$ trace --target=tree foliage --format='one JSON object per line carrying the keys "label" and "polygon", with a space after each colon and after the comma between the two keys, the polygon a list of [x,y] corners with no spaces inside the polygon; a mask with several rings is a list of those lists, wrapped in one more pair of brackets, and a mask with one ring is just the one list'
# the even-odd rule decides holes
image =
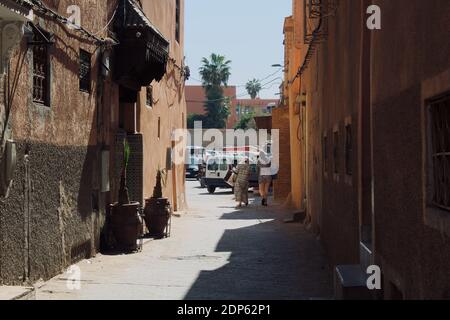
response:
{"label": "tree foliage", "polygon": [[195,127],[195,122],[204,122],[206,118],[204,115],[195,114],[191,113],[193,114],[189,114],[187,118],[187,128],[190,129],[194,129]]}
{"label": "tree foliage", "polygon": [[256,123],[254,119],[255,114],[253,113],[248,113],[242,115],[239,121],[235,126],[234,129],[238,130],[239,129],[245,130],[252,129],[252,128],[255,129],[256,127]]}
{"label": "tree foliage", "polygon": [[207,100],[205,104],[206,117],[203,120],[203,127],[208,128],[225,128],[229,114],[229,99],[224,97],[223,87],[226,87],[231,74],[231,61],[227,59],[223,56],[212,53],[209,59],[204,57],[202,60],[202,65],[199,70],[202,78],[202,84],[204,88]]}
{"label": "tree foliage", "polygon": [[251,98],[254,99],[258,96],[262,88],[260,81],[256,79],[255,79],[248,81],[246,85],[246,89]]}

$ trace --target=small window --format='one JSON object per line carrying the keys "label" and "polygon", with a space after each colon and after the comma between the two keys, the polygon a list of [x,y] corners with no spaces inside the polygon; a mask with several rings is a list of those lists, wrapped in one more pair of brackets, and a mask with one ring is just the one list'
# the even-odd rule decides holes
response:
{"label": "small window", "polygon": [[228,163],[226,159],[224,159],[220,165],[220,171],[224,171],[228,170]]}
{"label": "small window", "polygon": [[180,40],[180,27],[181,29],[180,22],[180,9],[181,11],[180,4],[180,0],[175,0],[176,2],[176,16],[175,33],[176,40],[179,44]]}
{"label": "small window", "polygon": [[90,93],[91,85],[90,86],[91,80],[91,55],[88,51],[80,50],[79,61],[79,85],[80,91],[86,92]]}
{"label": "small window", "polygon": [[333,137],[334,141],[333,152],[334,172],[335,174],[339,174],[339,132],[337,131],[335,131]]}
{"label": "small window", "polygon": [[219,167],[218,163],[214,161],[215,162],[211,162],[208,164],[208,168],[206,168],[210,171],[218,171]]}
{"label": "small window", "polygon": [[48,45],[49,34],[43,30],[37,27],[34,27],[33,40],[33,87],[33,102],[44,105],[49,106],[49,100],[50,94],[49,90],[50,72]]}
{"label": "small window", "polygon": [[347,124],[345,128],[345,135],[346,133],[345,140],[345,164],[346,174],[350,176],[353,174],[352,167],[353,163],[352,163],[353,143],[352,144],[353,139],[352,134],[352,126],[351,124]]}
{"label": "small window", "polygon": [[325,135],[324,134],[323,141],[323,169],[325,174],[329,173],[328,172],[328,137]]}
{"label": "small window", "polygon": [[149,107],[153,107],[153,87],[150,85],[146,87],[146,105]]}
{"label": "small window", "polygon": [[158,139],[162,138],[161,137],[161,119],[162,118],[158,117],[158,128],[157,126],[158,134]]}
{"label": "small window", "polygon": [[430,174],[431,188],[431,204],[445,210],[450,211],[450,93],[443,97],[429,102],[430,117],[430,127],[431,139],[430,156],[432,169],[432,173]]}

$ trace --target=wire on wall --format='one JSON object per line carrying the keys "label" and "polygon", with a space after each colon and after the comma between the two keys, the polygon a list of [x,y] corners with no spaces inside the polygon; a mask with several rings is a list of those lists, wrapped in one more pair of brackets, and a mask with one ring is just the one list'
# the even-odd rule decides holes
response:
{"label": "wire on wall", "polygon": [[[65,17],[48,7],[39,0],[30,0],[33,10],[52,19],[57,22],[67,25],[73,24]],[[89,31],[81,26],[77,26],[75,30],[86,38],[100,45],[108,45],[112,42],[104,38],[96,36],[105,30],[109,26],[113,19],[113,17],[105,27],[95,34]],[[115,12],[113,16],[114,18]]]}

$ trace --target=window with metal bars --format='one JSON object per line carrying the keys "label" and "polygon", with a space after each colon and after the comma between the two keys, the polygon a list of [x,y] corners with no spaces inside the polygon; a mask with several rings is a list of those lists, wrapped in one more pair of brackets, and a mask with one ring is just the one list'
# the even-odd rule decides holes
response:
{"label": "window with metal bars", "polygon": [[90,93],[91,89],[91,84],[90,86],[91,78],[91,54],[88,52],[84,50],[80,49],[79,60],[79,85],[80,91],[86,92]]}
{"label": "window with metal bars", "polygon": [[353,140],[352,133],[352,126],[351,124],[347,124],[345,128],[345,135],[346,133],[345,140],[345,164],[346,174],[350,176],[353,174],[352,167],[353,163],[352,163],[353,143],[352,138]]}
{"label": "window with metal bars", "polygon": [[50,71],[49,61],[48,42],[44,35],[46,34],[45,31],[41,30],[36,27],[33,33],[32,47],[33,57],[33,102],[44,105],[49,106],[49,83],[50,79],[49,75]]}
{"label": "window with metal bars", "polygon": [[432,197],[430,202],[435,206],[445,210],[450,211],[450,92],[447,95],[429,102],[431,143],[430,149],[431,164],[432,170],[430,178],[432,191],[430,196]]}
{"label": "window with metal bars", "polygon": [[159,140],[161,137],[161,117],[158,117],[157,132],[157,136]]}
{"label": "window with metal bars", "polygon": [[175,33],[176,41],[179,42],[180,42],[180,9],[181,11],[180,4],[180,0],[175,0],[176,2],[176,16]]}
{"label": "window with metal bars", "polygon": [[146,105],[149,107],[153,107],[153,87],[150,85],[146,87]]}
{"label": "window with metal bars", "polygon": [[327,135],[324,135],[323,140],[323,170],[326,175],[328,172],[328,139]]}
{"label": "window with metal bars", "polygon": [[339,174],[339,132],[337,131],[335,131],[333,135],[334,142],[333,151],[333,158],[334,172],[335,174]]}

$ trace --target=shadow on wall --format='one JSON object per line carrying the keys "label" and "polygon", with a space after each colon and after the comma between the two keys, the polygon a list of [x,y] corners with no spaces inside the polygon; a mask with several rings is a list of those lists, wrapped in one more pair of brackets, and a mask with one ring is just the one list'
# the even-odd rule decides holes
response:
{"label": "shadow on wall", "polygon": [[[216,252],[231,252],[230,259],[226,265],[214,271],[202,271],[196,281],[184,298],[189,300],[214,299],[252,299],[256,300],[275,299],[293,299],[328,298],[332,297],[332,277],[319,242],[300,225],[284,224],[279,220],[279,214],[269,211],[259,210],[244,212],[249,209],[225,214],[221,219],[228,220],[255,220],[255,225],[238,229],[226,231],[217,245]],[[261,220],[271,220],[268,222],[261,222]]]}
{"label": "shadow on wall", "polygon": [[[65,267],[78,260],[91,256],[99,246],[99,237],[102,221],[103,196],[99,192],[98,179],[97,120],[98,110],[96,88],[92,88],[90,96],[79,93],[77,88],[71,88],[71,94],[57,95],[58,91],[68,83],[67,71],[73,72],[75,81],[79,72],[78,50],[70,46],[70,42],[64,43],[64,39],[58,38],[56,42],[62,45],[54,48],[53,56],[64,68],[54,68],[53,97],[51,108],[36,105],[32,102],[28,84],[19,82],[16,97],[23,98],[26,105],[24,114],[12,114],[11,123],[17,145],[17,158],[18,162],[9,198],[4,201],[0,207],[0,223],[1,231],[0,248],[2,255],[0,262],[1,280],[6,284],[21,284],[27,280],[48,279],[60,273]],[[44,139],[38,137],[36,128],[41,125],[50,130]],[[98,62],[93,54],[92,76],[93,81],[97,75]],[[65,136],[64,143],[56,144],[53,139],[61,131]],[[69,142],[74,140],[89,141],[88,145],[74,145]],[[22,48],[24,55],[30,51],[24,39]],[[15,99],[12,108],[17,108],[20,101]],[[29,70],[21,74],[29,74],[32,66],[28,65]],[[76,121],[76,129],[70,126]],[[79,139],[72,139],[75,133]],[[21,124],[27,126],[20,129]]]}

